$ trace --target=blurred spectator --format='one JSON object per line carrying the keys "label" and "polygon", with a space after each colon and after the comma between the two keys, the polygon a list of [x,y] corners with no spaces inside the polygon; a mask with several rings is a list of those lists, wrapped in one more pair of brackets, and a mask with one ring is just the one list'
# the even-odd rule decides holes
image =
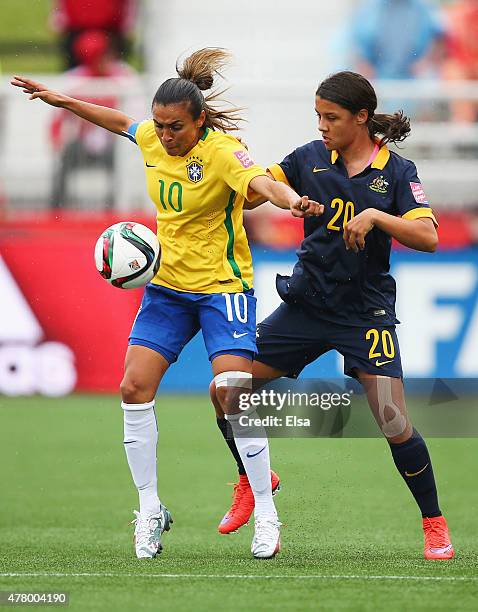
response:
{"label": "blurred spectator", "polygon": [[[443,75],[448,79],[478,80],[478,0],[459,0],[447,10],[447,57],[444,63]],[[478,122],[478,101],[462,100],[456,100],[450,104],[452,120],[466,122]]]}
{"label": "blurred spectator", "polygon": [[51,16],[52,27],[62,35],[62,49],[65,55],[65,69],[69,69],[78,65],[78,61],[74,51],[74,43],[77,37],[83,32],[94,29],[100,29],[107,33],[118,56],[122,58],[127,57],[128,45],[128,36],[133,29],[136,16],[136,0],[54,0]]}
{"label": "blurred spectator", "polygon": [[[347,23],[340,28],[332,39],[330,51],[333,62],[333,70],[352,70],[360,73],[372,80],[427,78],[433,78],[440,74],[440,68],[444,51],[444,31],[437,10],[429,5],[427,0],[361,0],[354,9]],[[382,98],[380,112],[394,112],[400,108],[410,117],[424,119],[434,118],[442,109],[414,102],[409,98]]]}
{"label": "blurred spectator", "polygon": [[408,79],[419,76],[434,76],[438,70],[438,61],[440,57],[444,33],[436,11],[424,0],[366,0],[357,9],[352,21],[350,38],[354,53],[356,70],[370,79]]}
{"label": "blurred spectator", "polygon": [[[83,120],[64,109],[57,109],[54,114],[50,129],[51,142],[58,155],[54,177],[51,206],[55,208],[67,206],[71,201],[68,191],[68,180],[72,172],[82,167],[101,166],[108,172],[108,192],[105,204],[109,209],[113,206],[114,188],[113,174],[114,168],[114,136],[103,129]],[[86,101],[113,108],[118,107],[118,98],[114,95],[86,96],[81,94],[94,84],[94,79],[107,77],[111,79],[111,86],[126,91],[136,77],[135,71],[126,64],[118,60],[106,34],[100,30],[82,32],[74,41],[73,50],[79,65],[64,74],[72,81],[65,87],[68,94]]]}

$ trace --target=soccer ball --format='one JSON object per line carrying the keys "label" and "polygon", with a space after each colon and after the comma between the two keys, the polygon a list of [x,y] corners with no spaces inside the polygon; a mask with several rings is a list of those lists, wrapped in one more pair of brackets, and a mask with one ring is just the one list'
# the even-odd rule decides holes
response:
{"label": "soccer ball", "polygon": [[103,232],[96,243],[94,254],[96,267],[101,276],[113,286],[124,289],[129,289],[144,286],[153,279],[160,265],[160,245],[156,236],[150,229],[141,224],[133,222],[121,222],[113,225]]}

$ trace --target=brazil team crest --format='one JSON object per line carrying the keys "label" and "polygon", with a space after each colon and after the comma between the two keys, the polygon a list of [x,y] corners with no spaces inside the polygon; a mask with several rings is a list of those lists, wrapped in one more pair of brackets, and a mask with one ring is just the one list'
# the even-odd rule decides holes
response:
{"label": "brazil team crest", "polygon": [[200,182],[203,178],[203,167],[202,160],[197,157],[193,156],[187,160],[186,170],[187,169],[188,178],[191,182],[196,183]]}
{"label": "brazil team crest", "polygon": [[388,191],[389,184],[386,180],[383,175],[381,175],[374,178],[368,185],[371,190],[377,193],[384,194]]}

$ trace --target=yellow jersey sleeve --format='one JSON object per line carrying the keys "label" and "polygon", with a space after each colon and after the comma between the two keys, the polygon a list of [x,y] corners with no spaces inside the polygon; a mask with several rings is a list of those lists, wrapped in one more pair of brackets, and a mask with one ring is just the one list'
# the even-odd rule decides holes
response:
{"label": "yellow jersey sleeve", "polygon": [[[266,175],[278,182],[282,182],[288,186],[291,187],[287,178],[281,167],[277,164],[273,164],[272,166],[267,167],[266,171]],[[247,199],[251,202],[258,199],[261,195],[250,189],[249,190]]]}
{"label": "yellow jersey sleeve", "polygon": [[431,218],[435,226],[435,227],[439,227],[437,220],[431,208],[427,207],[419,207],[410,210],[402,215],[402,218],[406,219],[413,220],[421,218]]}
{"label": "yellow jersey sleeve", "polygon": [[271,174],[275,181],[277,181],[285,184],[290,187],[290,184],[282,168],[279,164],[273,164],[267,168],[267,171]]}
{"label": "yellow jersey sleeve", "polygon": [[249,200],[254,197],[254,192],[248,188],[252,179],[258,176],[266,176],[266,171],[252,160],[248,152],[242,144],[232,136],[225,134],[223,138],[218,142],[216,146],[214,162],[217,167],[221,168],[221,176],[227,185],[236,192],[242,195],[245,199]]}
{"label": "yellow jersey sleeve", "polygon": [[145,141],[151,139],[152,133],[156,136],[152,119],[145,119],[138,124],[135,131],[134,136],[137,144],[140,149],[144,148]]}

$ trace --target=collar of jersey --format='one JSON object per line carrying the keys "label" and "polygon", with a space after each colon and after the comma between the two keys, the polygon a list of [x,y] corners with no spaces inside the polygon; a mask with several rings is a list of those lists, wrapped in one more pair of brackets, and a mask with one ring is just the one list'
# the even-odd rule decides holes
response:
{"label": "collar of jersey", "polygon": [[204,134],[203,135],[199,140],[201,141],[205,141],[207,137],[210,130],[211,129],[207,127],[205,130]]}
{"label": "collar of jersey", "polygon": [[[380,149],[370,167],[373,168],[383,170],[388,161],[390,157],[390,152],[385,144]],[[331,163],[334,165],[339,157],[339,153],[335,150],[332,150],[331,155]]]}

